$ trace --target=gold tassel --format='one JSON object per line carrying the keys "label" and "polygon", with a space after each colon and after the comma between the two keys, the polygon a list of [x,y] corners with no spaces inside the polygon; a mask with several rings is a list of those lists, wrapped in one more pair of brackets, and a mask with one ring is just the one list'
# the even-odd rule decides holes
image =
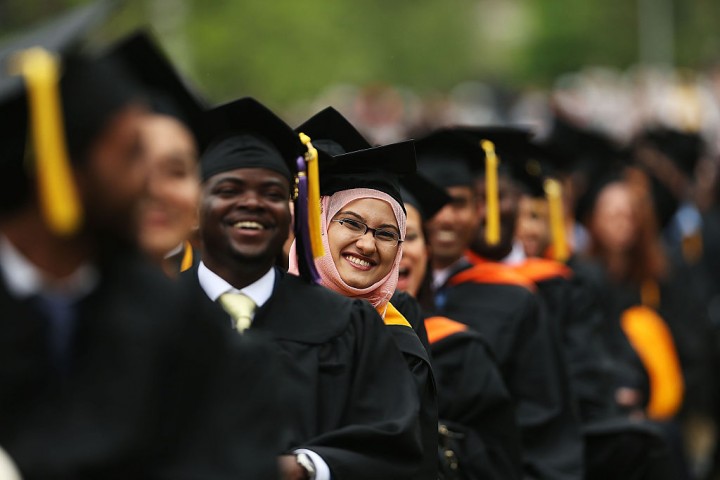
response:
{"label": "gold tassel", "polygon": [[193,251],[192,246],[190,242],[186,240],[184,243],[184,251],[180,269],[181,272],[184,272],[190,269],[193,265]]}
{"label": "gold tassel", "polygon": [[486,215],[485,240],[488,245],[497,245],[500,241],[500,226],[499,203],[498,180],[498,159],[495,152],[495,146],[490,140],[481,140],[480,145],[485,152],[486,202]]}
{"label": "gold tassel", "polygon": [[311,247],[314,258],[321,258],[324,254],[324,250],[322,242],[320,202],[318,152],[313,146],[309,137],[303,133],[299,133],[300,141],[308,148],[305,157],[307,166],[308,178],[308,220],[309,226]]}
{"label": "gold tassel", "polygon": [[562,186],[558,180],[549,178],[544,181],[544,189],[549,205],[549,215],[553,246],[553,253],[555,261],[566,262],[569,257],[569,250],[565,233],[565,227],[563,206],[562,199]]}
{"label": "gold tassel", "polygon": [[35,168],[37,179],[40,207],[48,227],[56,234],[62,236],[70,236],[78,230],[82,221],[82,209],[72,174],[66,146],[59,89],[59,60],[49,52],[37,46],[19,53],[14,59],[17,73],[24,77],[27,88],[31,129],[35,154]]}

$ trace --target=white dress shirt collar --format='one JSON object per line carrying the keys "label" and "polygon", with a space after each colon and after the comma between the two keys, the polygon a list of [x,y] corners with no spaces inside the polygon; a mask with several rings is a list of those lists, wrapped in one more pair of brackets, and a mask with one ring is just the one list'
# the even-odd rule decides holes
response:
{"label": "white dress shirt collar", "polygon": [[99,282],[99,273],[95,267],[90,264],[83,264],[66,278],[59,280],[52,279],[19,252],[17,248],[5,237],[0,234],[0,273],[11,295],[17,298],[25,298],[42,293],[59,295],[76,299],[84,297],[94,289]]}
{"label": "white dress shirt collar", "polygon": [[499,262],[508,265],[516,265],[524,262],[527,258],[521,243],[515,240],[511,252],[504,258]]}
{"label": "white dress shirt collar", "polygon": [[201,261],[198,268],[198,279],[201,286],[205,292],[212,301],[216,301],[223,293],[241,293],[246,295],[254,301],[258,308],[265,304],[271,296],[274,288],[275,278],[275,269],[271,268],[265,275],[255,282],[239,290],[235,288],[222,278],[212,271]]}

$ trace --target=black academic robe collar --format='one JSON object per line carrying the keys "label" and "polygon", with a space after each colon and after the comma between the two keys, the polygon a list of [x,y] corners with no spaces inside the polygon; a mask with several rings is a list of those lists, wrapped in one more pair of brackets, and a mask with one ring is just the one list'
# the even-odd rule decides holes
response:
{"label": "black academic robe collar", "polygon": [[253,322],[258,328],[271,330],[277,339],[313,344],[325,343],[345,331],[353,314],[353,301],[331,291],[324,286],[311,284],[300,278],[276,268],[276,279],[274,291],[270,299],[257,311]]}
{"label": "black academic robe collar", "polygon": [[[344,297],[320,285],[314,285],[296,276],[274,267],[276,272],[273,292],[270,298],[264,305],[257,309],[250,329],[269,333],[276,339],[311,344],[322,344],[338,336],[346,330],[354,312],[359,311],[352,300]],[[180,275],[190,279],[195,287],[202,291],[198,278],[198,265]],[[373,310],[369,304],[367,310]]]}

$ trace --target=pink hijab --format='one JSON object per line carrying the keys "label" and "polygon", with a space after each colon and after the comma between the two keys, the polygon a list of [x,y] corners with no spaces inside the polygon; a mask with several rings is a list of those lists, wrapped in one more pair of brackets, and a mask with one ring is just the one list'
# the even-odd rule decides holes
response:
{"label": "pink hijab", "polygon": [[[322,238],[325,255],[314,262],[321,278],[321,284],[347,297],[367,299],[378,311],[384,312],[387,305],[397,286],[400,261],[402,257],[402,244],[399,245],[393,265],[389,273],[383,278],[371,286],[361,289],[350,286],[341,277],[335,265],[330,252],[327,232],[331,219],[344,207],[352,201],[364,198],[370,198],[382,200],[391,206],[397,222],[401,238],[405,238],[406,228],[406,216],[400,204],[388,194],[374,189],[356,188],[337,192],[330,196],[321,196],[321,218]],[[292,243],[289,255],[289,272],[298,274],[296,243]]]}

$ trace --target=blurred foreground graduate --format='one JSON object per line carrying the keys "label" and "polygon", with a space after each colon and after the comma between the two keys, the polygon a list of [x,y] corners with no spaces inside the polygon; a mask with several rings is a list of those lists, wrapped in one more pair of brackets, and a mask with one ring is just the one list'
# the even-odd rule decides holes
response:
{"label": "blurred foreground graduate", "polygon": [[[540,304],[531,281],[498,262],[488,262],[482,267],[472,266],[469,249],[480,227],[479,191],[475,180],[483,169],[484,152],[477,143],[470,142],[456,131],[447,129],[434,132],[416,143],[419,171],[445,189],[452,199],[428,224],[429,242],[433,250],[432,262],[436,312],[467,325],[484,336],[493,350],[508,388],[516,403],[517,422],[520,429],[523,449],[523,469],[527,476],[543,479],[578,479],[583,477],[583,445],[560,346],[547,320],[541,313]],[[508,233],[512,239],[512,227],[505,216],[503,222],[496,225],[500,239]],[[514,251],[511,244],[505,255]]]}
{"label": "blurred foreground graduate", "polygon": [[[396,346],[377,312],[365,301],[348,299],[297,276],[283,272],[274,265],[289,232],[291,220],[290,201],[294,177],[305,148],[291,128],[256,100],[245,98],[215,108],[207,113],[206,124],[211,140],[202,157],[203,188],[200,211],[202,262],[180,277],[207,295],[207,303],[216,302],[228,312],[223,325],[237,330],[270,334],[285,359],[286,375],[281,380],[287,392],[287,409],[291,430],[280,456],[283,479],[412,479],[422,460],[418,424],[419,406],[412,379]],[[295,227],[300,231],[308,224],[299,212]],[[301,204],[294,211],[304,212]]]}
{"label": "blurred foreground graduate", "polygon": [[[423,314],[431,349],[433,367],[438,386],[439,439],[440,467],[447,479],[459,474],[466,479],[506,480],[522,478],[522,450],[515,415],[515,403],[505,384],[491,349],[481,334],[471,329],[466,325],[448,318],[432,315],[432,306],[426,306],[427,310]],[[401,192],[407,214],[407,229],[400,268],[403,274],[397,288],[415,297],[424,295],[429,287],[428,264],[430,249],[426,241],[424,223],[451,201],[445,191],[418,174],[402,179]]]}
{"label": "blurred foreground graduate", "polygon": [[197,231],[197,211],[200,193],[200,182],[198,145],[201,116],[206,109],[206,103],[173,66],[149,33],[145,31],[137,31],[114,45],[109,55],[133,73],[142,83],[153,111],[142,123],[140,133],[148,164],[148,185],[142,201],[139,216],[140,245],[143,251],[171,277],[175,277],[199,262],[199,255],[193,248],[191,243]]}
{"label": "blurred foreground graduate", "polygon": [[[395,294],[402,248],[406,215],[399,192],[399,178],[414,173],[416,168],[413,142],[405,142],[372,148],[362,135],[335,109],[329,106],[295,129],[314,138],[313,144],[320,150],[320,191],[324,215],[322,229],[325,256],[315,260],[321,283],[344,296],[368,300],[382,316],[397,345],[403,354],[415,381],[420,402],[420,418],[423,441],[424,461],[415,478],[436,478],[437,466],[434,456],[437,449],[437,393],[426,345],[421,340],[426,338],[422,317],[413,318],[407,314],[406,305],[414,314],[411,303],[413,299],[400,299],[402,310]],[[290,252],[290,271],[298,271],[298,258],[296,246]],[[363,232],[365,222],[369,225],[380,226],[373,233],[369,228]]]}
{"label": "blurred foreground graduate", "polygon": [[25,479],[183,478],[198,479],[272,478],[277,473],[276,453],[280,434],[258,423],[278,403],[271,351],[249,339],[239,340],[202,316],[198,305],[188,303],[161,273],[144,264],[135,252],[135,210],[145,184],[145,165],[138,139],[138,127],[147,113],[130,78],[110,60],[74,54],[81,35],[104,16],[106,4],[95,4],[70,13],[0,49],[0,289],[0,446],[8,453]]}

